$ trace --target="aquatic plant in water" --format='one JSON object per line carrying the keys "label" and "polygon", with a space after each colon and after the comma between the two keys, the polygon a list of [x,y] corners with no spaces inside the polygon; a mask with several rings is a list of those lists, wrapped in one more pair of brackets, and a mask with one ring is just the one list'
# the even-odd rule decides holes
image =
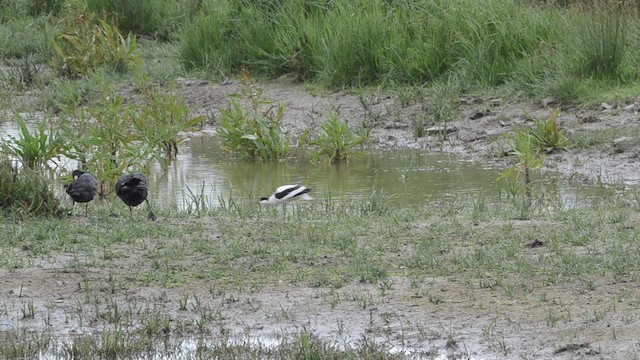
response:
{"label": "aquatic plant in water", "polygon": [[349,128],[348,123],[339,118],[336,113],[331,113],[325,121],[321,125],[321,129],[319,134],[308,143],[317,147],[317,154],[320,156],[326,156],[331,163],[344,162],[348,161],[355,148],[363,144],[370,137],[366,128],[362,134],[357,134]]}
{"label": "aquatic plant in water", "polygon": [[281,124],[286,108],[282,103],[274,104],[268,100],[264,99],[262,89],[255,87],[251,82],[244,80],[247,84],[241,94],[234,94],[226,108],[220,109],[219,126],[218,134],[221,139],[225,151],[234,153],[241,158],[250,159],[284,159],[289,153],[289,141],[284,138],[281,131]]}
{"label": "aquatic plant in water", "polygon": [[22,165],[34,170],[43,170],[52,166],[51,160],[55,158],[59,155],[62,144],[56,133],[51,128],[47,129],[44,120],[40,121],[33,132],[30,131],[21,115],[16,113],[15,119],[20,129],[19,137],[17,138],[10,136],[8,141],[3,141],[0,147],[4,153],[19,160]]}

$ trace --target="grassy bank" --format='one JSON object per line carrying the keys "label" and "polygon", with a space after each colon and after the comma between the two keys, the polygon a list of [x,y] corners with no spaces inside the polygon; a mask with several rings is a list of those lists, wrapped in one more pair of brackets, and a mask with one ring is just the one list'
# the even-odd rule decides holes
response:
{"label": "grassy bank", "polygon": [[[200,1],[141,1],[134,4],[126,1],[77,1],[51,0],[46,10],[34,11],[29,2],[7,2],[0,10],[0,18],[4,19],[0,32],[6,35],[0,42],[0,55],[13,69],[5,77],[13,87],[48,84],[53,80],[40,74],[53,57],[67,61],[57,71],[60,76],[90,76],[92,68],[107,67],[121,73],[133,54],[122,53],[126,46],[110,49],[118,40],[118,34],[151,37],[170,44],[177,51],[162,54],[178,61],[155,76],[174,76],[185,71],[220,78],[237,76],[243,69],[260,78],[275,78],[286,74],[330,88],[381,86],[390,88],[448,84],[465,93],[496,88],[506,93],[557,97],[566,101],[587,100],[611,96],[624,98],[637,90],[639,54],[632,50],[638,47],[637,4],[562,2],[555,3],[487,0],[483,1],[434,1],[394,2],[374,1],[300,2],[285,0],[274,3],[218,0]],[[91,38],[81,29],[103,18],[111,27],[104,31],[97,28]],[[74,50],[97,55],[89,64],[78,64]],[[155,61],[147,61],[143,72],[148,71]],[[87,39],[93,39],[93,44],[82,44]]]}

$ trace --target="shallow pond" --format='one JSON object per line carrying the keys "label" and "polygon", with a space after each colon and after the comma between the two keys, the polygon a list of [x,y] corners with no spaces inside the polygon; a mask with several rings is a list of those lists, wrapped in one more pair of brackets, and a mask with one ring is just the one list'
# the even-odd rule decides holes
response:
{"label": "shallow pond", "polygon": [[[301,183],[312,189],[311,194],[316,201],[331,202],[362,201],[370,197],[374,191],[386,198],[388,203],[399,206],[420,206],[429,201],[445,196],[463,196],[472,199],[482,198],[489,202],[498,201],[500,194],[495,180],[505,168],[476,161],[472,161],[452,155],[423,152],[413,149],[402,149],[390,151],[363,151],[354,155],[349,163],[329,165],[326,160],[312,161],[313,156],[298,149],[296,158],[285,161],[241,161],[229,159],[224,153],[214,132],[206,131],[193,135],[181,143],[177,160],[171,161],[165,170],[157,163],[152,164],[149,175],[150,189],[150,201],[157,205],[185,209],[197,199],[207,207],[218,206],[221,200],[227,200],[257,202],[260,197],[270,195],[279,185]],[[566,184],[551,176],[545,176],[545,181],[537,186],[544,188],[545,196],[551,196],[565,206],[571,206],[594,194],[595,188],[570,185]],[[9,122],[0,123],[0,137],[18,136],[18,126]],[[64,161],[61,165],[69,173],[75,166],[74,161]]]}

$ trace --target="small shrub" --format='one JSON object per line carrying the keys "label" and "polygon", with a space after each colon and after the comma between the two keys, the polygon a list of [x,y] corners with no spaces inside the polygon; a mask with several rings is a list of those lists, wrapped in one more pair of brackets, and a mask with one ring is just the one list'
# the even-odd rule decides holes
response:
{"label": "small shrub", "polygon": [[330,163],[344,162],[348,162],[350,155],[356,147],[361,145],[370,137],[367,130],[362,134],[358,135],[350,129],[348,123],[340,119],[337,114],[332,113],[325,122],[321,124],[321,129],[320,134],[313,139],[309,144],[318,148],[317,152],[321,156],[327,156]]}
{"label": "small shrub", "polygon": [[[227,108],[220,110],[218,134],[222,140],[224,150],[236,153],[240,158],[251,159],[284,159],[289,153],[289,142],[284,139],[281,133],[281,123],[286,107],[281,103],[275,105],[263,98],[262,90],[248,85],[241,93],[230,100]],[[245,106],[237,99],[242,98],[248,101],[249,105]]]}
{"label": "small shrub", "polygon": [[[528,217],[528,212],[532,203],[532,186],[531,173],[541,167],[545,157],[537,146],[535,138],[529,129],[522,129],[514,128],[514,135],[509,135],[507,138],[512,148],[510,154],[514,156],[514,164],[498,177],[498,185],[512,194],[522,194],[524,191],[525,201],[522,208],[521,216],[523,219]],[[520,182],[522,186],[518,185]]]}

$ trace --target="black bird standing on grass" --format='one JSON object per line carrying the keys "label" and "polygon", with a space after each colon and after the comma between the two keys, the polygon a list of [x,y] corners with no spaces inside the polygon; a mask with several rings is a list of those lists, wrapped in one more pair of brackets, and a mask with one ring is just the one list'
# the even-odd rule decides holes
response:
{"label": "black bird standing on grass", "polygon": [[117,196],[128,206],[132,215],[132,208],[146,201],[149,213],[147,217],[151,220],[156,220],[155,216],[151,209],[150,205],[147,199],[148,191],[147,180],[145,176],[140,173],[134,174],[127,174],[120,177],[116,182],[115,189]]}
{"label": "black bird standing on grass", "polygon": [[88,202],[94,199],[95,194],[97,193],[98,183],[95,177],[88,172],[85,172],[77,169],[72,172],[73,179],[71,184],[65,185],[65,191],[71,198],[73,202],[71,213],[72,215],[76,202],[81,203],[85,203],[85,216],[88,216]]}

